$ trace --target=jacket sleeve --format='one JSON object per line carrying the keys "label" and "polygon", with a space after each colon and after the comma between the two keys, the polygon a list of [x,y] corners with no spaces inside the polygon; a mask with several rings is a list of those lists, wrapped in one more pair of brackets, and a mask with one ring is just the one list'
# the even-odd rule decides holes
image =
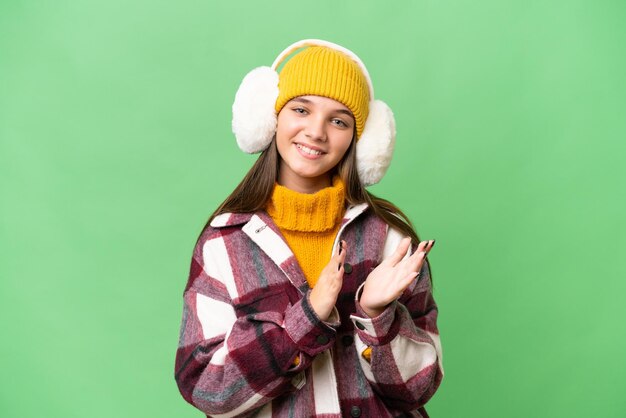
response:
{"label": "jacket sleeve", "polygon": [[[436,323],[438,311],[437,306],[433,298],[429,267],[427,261],[423,266],[417,281],[407,288],[401,297],[389,305],[378,317],[369,318],[357,302],[363,286],[356,293],[356,313],[350,317],[355,327],[355,343],[359,356],[359,361],[366,377],[374,389],[389,406],[406,411],[413,410],[421,407],[433,396],[443,377],[442,354],[439,335]],[[385,249],[385,256],[396,248],[402,237],[398,231],[390,228]]]}
{"label": "jacket sleeve", "polygon": [[300,389],[305,383],[304,370],[310,366],[314,356],[334,344],[337,324],[322,322],[310,306],[308,293],[296,303],[288,306],[285,311],[278,311],[278,298],[285,297],[284,292],[264,293],[259,303],[245,313],[235,311],[231,293],[235,284],[221,233],[215,233],[211,236],[202,235],[195,247],[187,287],[184,293],[183,315],[175,366],[175,376],[180,392],[187,401],[208,415],[223,417],[233,417],[262,407],[278,395]]}

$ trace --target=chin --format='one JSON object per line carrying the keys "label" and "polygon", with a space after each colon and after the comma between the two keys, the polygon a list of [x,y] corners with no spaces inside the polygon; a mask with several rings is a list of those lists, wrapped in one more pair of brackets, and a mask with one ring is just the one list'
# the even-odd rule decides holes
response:
{"label": "chin", "polygon": [[303,165],[299,167],[293,167],[292,169],[294,173],[301,177],[308,178],[315,178],[323,175],[326,172],[317,167],[313,167],[309,165]]}

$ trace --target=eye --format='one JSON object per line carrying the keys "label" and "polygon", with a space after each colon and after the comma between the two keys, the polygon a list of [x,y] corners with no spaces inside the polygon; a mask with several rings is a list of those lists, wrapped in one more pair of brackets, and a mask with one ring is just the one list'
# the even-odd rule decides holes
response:
{"label": "eye", "polygon": [[298,114],[305,115],[307,113],[306,109],[305,109],[301,107],[295,107],[291,109]]}
{"label": "eye", "polygon": [[332,123],[339,127],[343,127],[345,128],[349,127],[347,123],[346,123],[342,120],[337,118],[333,118],[335,119],[332,119]]}

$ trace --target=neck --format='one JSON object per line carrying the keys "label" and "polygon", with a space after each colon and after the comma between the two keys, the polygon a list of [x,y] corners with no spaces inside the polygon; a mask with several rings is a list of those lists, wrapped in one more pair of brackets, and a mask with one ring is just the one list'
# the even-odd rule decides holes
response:
{"label": "neck", "polygon": [[279,172],[277,183],[293,191],[300,193],[313,194],[327,187],[330,187],[332,183],[331,176],[327,174],[317,177],[312,178],[298,177],[295,178],[290,176],[284,175],[284,171]]}

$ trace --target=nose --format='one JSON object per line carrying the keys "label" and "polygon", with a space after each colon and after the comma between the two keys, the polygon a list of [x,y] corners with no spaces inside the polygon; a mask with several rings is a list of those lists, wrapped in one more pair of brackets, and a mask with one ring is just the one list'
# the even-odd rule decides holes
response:
{"label": "nose", "polygon": [[321,141],[326,141],[327,137],[326,128],[326,124],[324,119],[320,117],[310,117],[306,129],[306,136],[312,140]]}

